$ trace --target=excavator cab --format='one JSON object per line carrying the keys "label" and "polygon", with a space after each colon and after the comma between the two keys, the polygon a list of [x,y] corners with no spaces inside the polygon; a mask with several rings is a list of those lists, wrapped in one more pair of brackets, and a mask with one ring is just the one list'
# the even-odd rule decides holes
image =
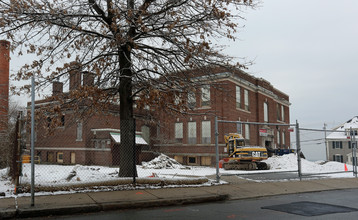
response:
{"label": "excavator cab", "polygon": [[236,146],[237,148],[241,148],[241,147],[245,146],[245,143],[244,139],[242,139],[236,138]]}

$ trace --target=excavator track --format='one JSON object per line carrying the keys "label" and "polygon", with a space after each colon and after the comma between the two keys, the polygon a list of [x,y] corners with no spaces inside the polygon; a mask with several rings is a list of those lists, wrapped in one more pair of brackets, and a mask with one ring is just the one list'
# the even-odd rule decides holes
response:
{"label": "excavator track", "polygon": [[231,162],[225,162],[227,163],[223,163],[223,168],[226,170],[262,170],[268,170],[269,168],[269,167],[266,163],[262,162],[247,162],[243,163]]}

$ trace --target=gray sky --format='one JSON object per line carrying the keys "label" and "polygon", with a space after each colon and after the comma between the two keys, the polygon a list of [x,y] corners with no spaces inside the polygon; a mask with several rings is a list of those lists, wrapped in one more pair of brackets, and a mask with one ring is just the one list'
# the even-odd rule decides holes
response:
{"label": "gray sky", "polygon": [[257,77],[261,77],[269,81],[277,88],[290,96],[291,108],[291,122],[298,120],[301,126],[322,128],[325,121],[330,128],[342,123],[358,114],[357,109],[358,103],[354,102],[357,89],[355,78],[358,74],[357,62],[358,58],[358,0],[348,0],[337,1],[329,0],[304,0],[300,1],[286,0],[265,0],[257,10],[246,10],[244,27],[239,34],[239,40],[232,44],[228,50],[229,54],[241,57],[245,57],[249,60],[254,60],[254,65],[250,66],[248,72]]}
{"label": "gray sky", "polygon": [[[246,11],[244,26],[238,34],[239,40],[233,43],[227,50],[229,54],[239,57],[244,57],[248,60],[254,60],[254,64],[246,71],[257,77],[261,77],[269,81],[272,85],[290,96],[290,119],[293,124],[297,119],[301,127],[321,129],[326,122],[328,130],[343,123],[354,116],[358,115],[358,102],[355,101],[358,90],[356,79],[358,75],[358,0],[335,1],[331,0],[303,0],[299,1],[287,0],[264,0],[258,9]],[[312,142],[302,143],[302,150],[308,154],[309,159],[324,159],[324,143],[319,141],[316,143]],[[324,136],[324,134],[314,134],[307,132],[302,132],[301,137],[308,140]]]}

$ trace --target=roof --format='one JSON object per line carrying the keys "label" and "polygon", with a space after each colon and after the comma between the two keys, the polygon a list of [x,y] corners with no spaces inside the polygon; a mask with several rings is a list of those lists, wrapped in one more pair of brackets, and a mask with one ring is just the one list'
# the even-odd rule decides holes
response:
{"label": "roof", "polygon": [[347,137],[345,131],[349,130],[351,127],[353,130],[357,130],[358,128],[358,116],[356,116],[341,125],[334,129],[336,131],[331,133],[327,136],[327,139],[347,139]]}
{"label": "roof", "polygon": [[[139,145],[148,145],[148,144],[143,138],[140,134],[136,134],[135,143]],[[115,143],[120,144],[120,133],[117,133],[111,132],[110,135],[112,139],[113,139]]]}

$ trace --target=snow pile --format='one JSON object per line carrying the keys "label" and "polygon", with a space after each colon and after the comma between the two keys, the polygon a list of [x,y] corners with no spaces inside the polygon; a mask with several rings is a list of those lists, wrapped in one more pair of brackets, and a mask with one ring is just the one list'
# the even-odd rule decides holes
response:
{"label": "snow pile", "polygon": [[[307,173],[324,173],[331,172],[344,171],[344,164],[342,163],[331,161],[326,163],[322,163],[322,161],[314,162],[309,161],[305,159],[301,158],[301,166],[302,172]],[[270,170],[298,170],[297,154],[285,154],[287,155],[279,156],[275,156],[271,157],[266,160],[262,161],[270,165]],[[347,165],[348,169],[352,171],[352,167],[351,165]]]}
{"label": "snow pile", "polygon": [[161,155],[148,162],[142,162],[142,168],[145,169],[189,169],[185,166],[184,166],[178,162],[174,159],[167,156],[163,154],[161,154]]}

